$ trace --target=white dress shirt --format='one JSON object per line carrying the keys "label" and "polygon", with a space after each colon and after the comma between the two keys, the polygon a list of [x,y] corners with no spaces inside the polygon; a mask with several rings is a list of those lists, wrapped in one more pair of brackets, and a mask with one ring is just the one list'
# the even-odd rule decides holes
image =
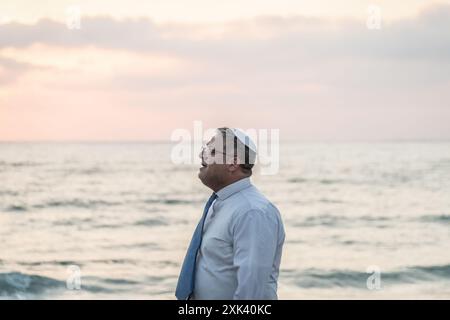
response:
{"label": "white dress shirt", "polygon": [[202,243],[197,254],[194,292],[191,299],[222,299],[226,300],[237,299],[277,299],[277,284],[280,263],[285,234],[280,214],[276,207],[259,192],[251,183],[249,178],[245,178],[223,188],[216,193],[218,197],[210,207],[204,225]]}

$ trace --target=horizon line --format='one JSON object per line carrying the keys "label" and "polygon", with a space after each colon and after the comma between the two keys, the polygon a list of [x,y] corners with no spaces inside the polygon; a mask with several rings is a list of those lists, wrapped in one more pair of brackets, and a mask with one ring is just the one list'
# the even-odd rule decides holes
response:
{"label": "horizon line", "polygon": [[[450,138],[394,138],[390,139],[280,139],[280,142],[295,143],[361,143],[400,142],[450,142]],[[110,144],[119,143],[179,143],[182,141],[173,141],[169,139],[127,139],[123,140],[119,139],[115,140],[106,139],[102,140],[75,139],[55,140],[48,139],[30,140],[0,140],[0,144],[17,143],[67,143],[75,143],[91,144],[105,143],[103,144],[112,143]]]}

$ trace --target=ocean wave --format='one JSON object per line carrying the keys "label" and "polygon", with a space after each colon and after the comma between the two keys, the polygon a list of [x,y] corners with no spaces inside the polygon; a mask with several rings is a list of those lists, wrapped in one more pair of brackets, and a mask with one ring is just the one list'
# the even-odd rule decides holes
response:
{"label": "ocean wave", "polygon": [[72,218],[68,219],[63,219],[55,221],[53,223],[54,226],[76,226],[89,224],[93,222],[94,220],[91,218]]}
{"label": "ocean wave", "polygon": [[5,211],[10,212],[24,212],[28,210],[27,206],[25,205],[11,205],[7,207],[6,206]]}
{"label": "ocean wave", "polygon": [[14,168],[25,167],[34,167],[39,166],[46,165],[46,163],[35,162],[29,161],[14,161],[12,162],[0,161],[0,167],[10,167]]}
{"label": "ocean wave", "polygon": [[37,204],[15,204],[7,205],[3,210],[7,212],[25,212],[30,211],[34,209],[42,209],[65,208],[73,208],[92,209],[100,207],[109,207],[122,205],[121,202],[108,201],[102,200],[91,200],[73,199],[68,200],[50,200],[46,202]]}
{"label": "ocean wave", "polygon": [[430,275],[431,275],[435,277],[439,277],[443,278],[450,279],[450,264],[446,265],[425,266],[410,268]]}
{"label": "ocean wave", "polygon": [[444,214],[440,215],[434,215],[422,216],[420,219],[421,221],[426,222],[434,222],[438,223],[449,224],[450,222],[450,215],[448,214]]}
{"label": "ocean wave", "polygon": [[127,279],[107,278],[97,278],[102,282],[107,284],[118,285],[137,285],[141,284],[140,282],[132,280]]}
{"label": "ocean wave", "polygon": [[371,180],[346,179],[342,179],[336,178],[337,179],[329,178],[303,178],[296,177],[292,178],[288,178],[287,182],[297,184],[307,184],[309,183],[319,185],[343,185],[347,184],[354,185],[362,185],[379,183],[379,181]]}
{"label": "ocean wave", "polygon": [[115,201],[109,201],[98,199],[99,200],[85,199],[71,199],[67,200],[51,200],[46,202],[42,204],[37,204],[32,206],[33,208],[38,209],[68,207],[87,208],[104,207],[119,206],[124,204],[123,202]]}
{"label": "ocean wave", "polygon": [[294,183],[306,183],[310,180],[303,178],[291,178],[287,180],[289,181],[287,182]]}
{"label": "ocean wave", "polygon": [[82,289],[85,290],[96,293],[97,292],[108,292],[118,294],[116,293],[122,292],[127,293],[127,292],[139,290],[143,287],[163,281],[167,279],[167,276],[151,276],[139,277],[138,279],[120,278],[103,277],[93,276],[83,276],[83,281],[90,284],[86,290],[86,285],[82,284]]}
{"label": "ocean wave", "polygon": [[0,190],[0,196],[18,196],[19,194],[19,192],[10,190]]}
{"label": "ocean wave", "polygon": [[18,272],[12,272],[8,273],[0,273],[0,296],[7,297],[19,297],[25,294],[30,295],[40,295],[45,291],[51,289],[61,289],[65,287],[65,282],[50,278],[42,276],[36,275],[29,275]]}
{"label": "ocean wave", "polygon": [[109,171],[103,168],[94,166],[95,167],[88,167],[84,168],[65,166],[61,166],[63,167],[53,167],[46,169],[46,172],[52,174],[60,175],[64,177],[73,176],[81,176],[90,175],[88,176],[96,175],[121,172],[123,171],[117,168],[113,171]]}
{"label": "ocean wave", "polygon": [[84,266],[90,264],[128,264],[135,265],[138,261],[131,259],[92,259],[88,260],[79,260],[75,261],[67,260],[54,260],[32,261],[15,261],[16,264],[27,267],[46,266],[67,266],[71,265]]}
{"label": "ocean wave", "polygon": [[290,178],[286,181],[289,183],[300,184],[311,184],[328,186],[337,185],[356,185],[354,186],[366,185],[375,186],[373,185],[381,186],[404,185],[418,179],[418,177],[412,176],[408,176],[395,173],[380,173],[379,178],[377,179],[362,177],[360,179],[330,178],[302,178],[298,177]]}
{"label": "ocean wave", "polygon": [[[31,275],[18,272],[11,272],[9,273],[0,273],[0,298],[15,299],[40,299],[48,297],[60,296],[64,296],[64,292],[68,290],[66,281],[59,280],[39,275]],[[93,277],[83,277],[80,289],[86,292],[95,293],[109,293],[118,291],[117,288],[110,288],[106,285],[115,283],[112,281],[104,281],[105,279]],[[124,280],[121,284],[132,284],[131,281]],[[119,284],[120,280],[116,283]]]}
{"label": "ocean wave", "polygon": [[135,222],[134,225],[143,226],[164,226],[169,224],[167,222],[162,220],[163,219],[143,219],[145,220],[140,220]]}
{"label": "ocean wave", "polygon": [[[322,288],[345,287],[350,287],[364,289],[368,287],[366,285],[368,277],[372,274],[366,272],[350,270],[332,270],[308,269],[300,272],[293,270],[289,270],[281,271],[282,277],[288,279],[300,287],[307,288]],[[380,278],[384,285],[407,284],[428,281],[441,281],[445,280],[450,281],[450,264],[446,265],[422,266],[409,267],[404,269],[385,272],[381,269]]]}
{"label": "ocean wave", "polygon": [[121,229],[126,228],[130,226],[165,226],[169,223],[161,219],[144,219],[134,222],[127,224],[121,222],[113,223],[93,223],[93,219],[84,219],[82,220],[77,220],[71,223],[68,219],[61,222],[58,221],[52,224],[58,226],[79,226],[84,224],[87,228],[92,229]]}
{"label": "ocean wave", "polygon": [[338,184],[347,183],[354,183],[355,181],[348,180],[334,179],[315,179],[297,178],[291,178],[287,180],[289,181],[287,182],[300,184],[303,183],[314,183],[326,185]]}
{"label": "ocean wave", "polygon": [[61,260],[51,260],[49,261],[17,261],[17,264],[22,266],[31,267],[42,266],[46,265],[59,266],[63,266],[76,265],[81,266],[82,264],[78,263],[80,262]]}
{"label": "ocean wave", "polygon": [[146,204],[154,204],[179,205],[197,203],[198,201],[185,200],[179,199],[153,199],[126,201],[118,201],[99,199],[89,199],[75,198],[73,199],[60,199],[49,200],[41,203],[33,204],[12,204],[5,207],[4,210],[8,212],[23,212],[35,209],[69,208],[92,209],[107,207],[118,207],[126,205],[131,206],[138,206],[143,203]]}
{"label": "ocean wave", "polygon": [[147,199],[143,201],[143,203],[150,204],[160,203],[162,204],[175,205],[188,204],[197,203],[197,201],[188,200],[180,199]]}
{"label": "ocean wave", "polygon": [[[393,217],[385,216],[372,216],[368,215],[358,216],[348,216],[325,214],[320,215],[312,216],[305,217],[302,221],[298,222],[294,222],[291,224],[295,227],[305,227],[326,226],[330,227],[345,226],[352,224],[364,222],[367,223],[385,223],[391,220],[398,219],[400,218],[397,216],[391,216]],[[375,225],[375,227],[379,227],[382,225]]]}
{"label": "ocean wave", "polygon": [[304,218],[303,221],[294,223],[292,225],[296,227],[302,227],[323,226],[335,226],[343,222],[348,222],[348,218],[340,216],[326,215],[319,215],[317,216],[312,216]]}
{"label": "ocean wave", "polygon": [[141,243],[121,244],[117,244],[109,245],[111,244],[101,246],[102,248],[109,249],[115,249],[113,250],[122,249],[135,249],[139,248],[150,249],[160,249],[160,245],[154,242],[139,242]]}
{"label": "ocean wave", "polygon": [[[89,168],[85,168],[67,172],[70,174],[83,175],[88,175],[105,174],[112,171],[108,171],[103,168],[99,167],[91,167]],[[117,169],[115,169],[115,173],[119,172],[119,170]]]}

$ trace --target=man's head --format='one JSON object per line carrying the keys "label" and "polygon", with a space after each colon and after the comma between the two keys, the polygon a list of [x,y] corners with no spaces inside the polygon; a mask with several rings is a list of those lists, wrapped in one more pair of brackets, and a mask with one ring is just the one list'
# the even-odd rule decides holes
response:
{"label": "man's head", "polygon": [[250,138],[241,131],[224,127],[218,129],[215,135],[203,148],[199,156],[202,160],[202,164],[198,176],[203,183],[214,191],[218,191],[225,186],[243,178],[251,176],[256,157],[256,148]]}

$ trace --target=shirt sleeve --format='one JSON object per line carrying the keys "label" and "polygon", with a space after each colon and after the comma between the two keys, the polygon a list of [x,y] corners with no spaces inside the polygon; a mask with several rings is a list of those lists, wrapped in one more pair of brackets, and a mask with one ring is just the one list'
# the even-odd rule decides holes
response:
{"label": "shirt sleeve", "polygon": [[233,297],[234,300],[255,299],[264,299],[264,295],[265,287],[272,271],[274,257],[276,253],[278,233],[278,223],[276,217],[269,212],[265,212],[261,210],[251,210],[237,216],[233,228],[233,263],[237,270],[237,279],[238,285]]}

